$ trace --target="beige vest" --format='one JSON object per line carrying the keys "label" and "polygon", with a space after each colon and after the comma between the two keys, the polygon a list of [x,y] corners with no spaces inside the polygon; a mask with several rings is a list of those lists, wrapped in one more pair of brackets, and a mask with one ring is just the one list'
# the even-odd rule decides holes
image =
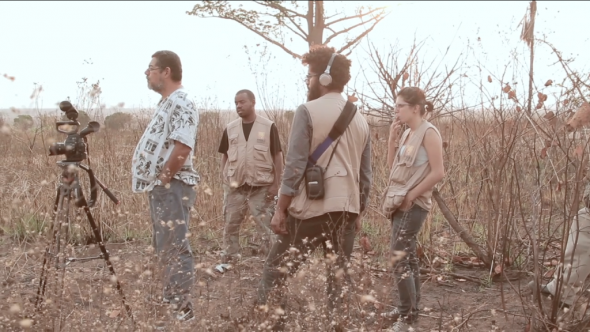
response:
{"label": "beige vest", "polygon": [[[324,177],[325,191],[324,198],[320,200],[308,200],[305,188],[305,179],[302,180],[297,194],[293,199],[289,208],[289,214],[298,219],[307,219],[325,214],[329,212],[338,212],[347,211],[353,213],[360,213],[360,198],[359,185],[361,157],[370,135],[369,127],[363,115],[357,110],[356,114],[343,134],[327,169],[326,166],[338,139],[321,155],[316,165],[324,167]],[[343,109],[346,101],[340,93],[329,93],[305,104],[310,116],[313,130],[310,149],[310,155],[315,151],[316,147],[324,141]]]}
{"label": "beige vest", "polygon": [[[413,166],[419,150],[422,145],[427,129],[431,128],[435,130],[440,137],[440,134],[436,127],[429,122],[425,120],[417,129],[410,139],[406,142],[404,152],[400,158],[399,149],[396,153],[390,173],[388,186],[382,198],[382,212],[389,218],[399,207],[407,193],[410,190],[420,183],[429,173],[431,169],[429,161],[419,166]],[[432,208],[432,189],[415,199],[416,204],[428,211]],[[407,129],[403,134],[400,140],[400,149],[411,131]]]}
{"label": "beige vest", "polygon": [[228,158],[223,172],[224,178],[224,183],[232,188],[236,188],[245,184],[252,186],[267,186],[273,184],[275,175],[273,158],[270,152],[270,139],[271,129],[273,122],[266,118],[257,115],[252,128],[248,139],[246,142],[242,126],[242,119],[239,118],[229,123],[226,128],[228,137]]}

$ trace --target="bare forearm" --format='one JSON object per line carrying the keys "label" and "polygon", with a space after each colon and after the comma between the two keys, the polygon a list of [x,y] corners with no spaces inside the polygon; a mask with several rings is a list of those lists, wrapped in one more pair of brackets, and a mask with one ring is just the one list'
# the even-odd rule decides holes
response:
{"label": "bare forearm", "polygon": [[420,196],[429,190],[430,190],[440,181],[444,178],[445,172],[442,154],[442,142],[440,136],[433,130],[428,129],[424,138],[424,147],[425,147],[431,169],[427,176],[413,189],[410,198],[415,198]]}
{"label": "bare forearm", "polygon": [[276,209],[281,212],[286,213],[287,210],[291,203],[293,197],[282,194],[280,194],[277,202]]}
{"label": "bare forearm", "polygon": [[412,194],[414,197],[418,197],[422,195],[433,188],[433,187],[443,179],[444,175],[440,173],[436,172],[430,172],[417,186],[412,189]]}
{"label": "bare forearm", "polygon": [[159,178],[167,182],[181,169],[189,155],[191,151],[191,149],[183,144],[178,142],[176,142],[172,152],[169,158],[164,165],[160,174],[159,173]]}
{"label": "bare forearm", "polygon": [[227,154],[223,154],[221,160],[221,170],[222,174],[223,174],[227,160]]}

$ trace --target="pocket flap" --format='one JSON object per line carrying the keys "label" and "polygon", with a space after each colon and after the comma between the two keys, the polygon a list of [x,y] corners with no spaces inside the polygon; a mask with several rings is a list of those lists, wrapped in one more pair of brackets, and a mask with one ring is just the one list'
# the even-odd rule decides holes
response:
{"label": "pocket flap", "polygon": [[337,176],[342,177],[347,175],[347,171],[346,168],[342,167],[336,167],[330,166],[326,169],[324,177],[326,179],[328,178]]}
{"label": "pocket flap", "polygon": [[407,190],[398,188],[395,188],[389,187],[387,191],[386,196],[389,197],[400,196],[405,197],[407,193]]}
{"label": "pocket flap", "polygon": [[254,144],[254,149],[255,149],[259,151],[267,152],[269,148],[268,147],[263,145],[257,145],[259,144],[255,145]]}
{"label": "pocket flap", "polygon": [[233,134],[230,136],[228,136],[228,140],[230,141],[234,141],[237,140],[237,139],[239,135],[237,134]]}

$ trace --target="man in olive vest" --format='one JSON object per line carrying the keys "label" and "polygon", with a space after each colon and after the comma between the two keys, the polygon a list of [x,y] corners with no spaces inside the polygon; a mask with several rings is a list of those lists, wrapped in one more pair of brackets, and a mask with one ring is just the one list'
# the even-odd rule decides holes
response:
{"label": "man in olive vest", "polygon": [[222,263],[228,263],[239,254],[239,234],[240,226],[248,210],[258,225],[262,236],[261,250],[266,253],[273,243],[275,236],[270,228],[270,221],[274,212],[275,197],[278,193],[278,186],[283,169],[283,158],[278,130],[272,121],[256,114],[255,109],[255,95],[249,90],[239,90],[235,97],[235,104],[239,118],[229,123],[223,133],[218,152],[222,154],[222,159],[221,163],[224,187],[224,203],[223,212],[225,221],[224,238],[224,246],[222,256]]}
{"label": "man in olive vest", "polygon": [[[323,167],[324,198],[308,197],[305,174],[310,156],[326,138],[345,107],[347,100],[342,94],[344,87],[350,79],[351,61],[341,54],[335,54],[334,48],[320,47],[311,50],[303,56],[303,64],[309,66],[307,78],[308,101],[297,108],[292,124],[280,194],[271,224],[273,231],[279,235],[265,262],[262,279],[259,285],[257,301],[258,306],[265,306],[271,289],[276,286],[278,291],[288,275],[293,275],[308,255],[319,246],[323,247],[325,255],[335,258],[335,263],[328,274],[328,309],[332,312],[346,294],[341,294],[341,280],[347,276],[347,266],[352,252],[356,232],[360,229],[361,216],[367,205],[372,178],[370,134],[369,127],[363,115],[357,111],[345,131],[324,152],[317,160],[316,165]],[[285,314],[275,323],[274,330],[282,330]],[[285,295],[281,293],[277,296],[282,299],[284,308]],[[267,308],[269,312],[275,312],[274,308]],[[354,111],[356,106],[350,105]]]}

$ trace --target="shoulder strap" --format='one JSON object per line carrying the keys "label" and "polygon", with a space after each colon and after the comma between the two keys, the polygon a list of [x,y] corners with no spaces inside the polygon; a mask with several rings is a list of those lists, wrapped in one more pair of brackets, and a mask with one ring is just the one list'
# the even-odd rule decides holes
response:
{"label": "shoulder strap", "polygon": [[350,123],[354,117],[356,113],[356,109],[355,105],[348,101],[346,101],[345,107],[336,121],[327,137],[316,149],[308,158],[308,167],[316,165],[318,159],[333,142],[340,137],[347,128]]}

